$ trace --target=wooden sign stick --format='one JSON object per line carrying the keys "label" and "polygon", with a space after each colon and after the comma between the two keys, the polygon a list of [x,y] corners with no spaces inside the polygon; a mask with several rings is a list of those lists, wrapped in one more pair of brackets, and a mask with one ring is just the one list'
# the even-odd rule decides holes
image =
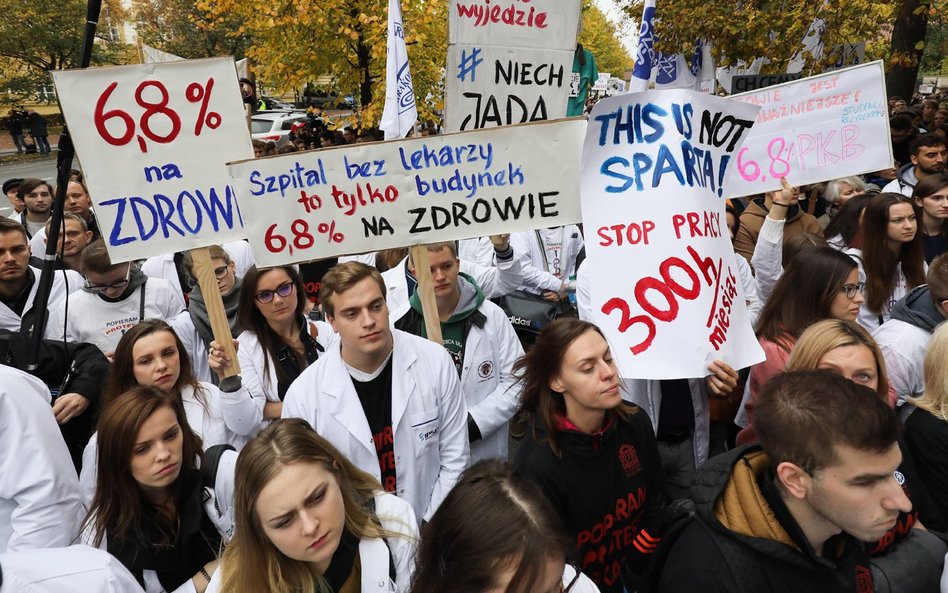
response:
{"label": "wooden sign stick", "polygon": [[411,246],[411,258],[414,265],[415,274],[418,284],[416,289],[419,295],[422,306],[424,320],[428,339],[443,346],[443,339],[440,324],[440,317],[437,306],[428,258],[428,251],[426,245]]}
{"label": "wooden sign stick", "polygon": [[228,377],[240,374],[240,369],[227,316],[224,307],[222,297],[219,290],[208,248],[204,247],[189,250],[193,264],[193,272],[197,280],[204,298],[214,338],[217,343],[221,345],[224,352],[231,359],[231,364],[226,370],[223,376]]}

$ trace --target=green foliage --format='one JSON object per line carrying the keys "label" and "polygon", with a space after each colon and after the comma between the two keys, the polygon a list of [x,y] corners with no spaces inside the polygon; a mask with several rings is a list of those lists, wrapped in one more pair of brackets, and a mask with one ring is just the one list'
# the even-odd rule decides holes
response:
{"label": "green foliage", "polygon": [[587,49],[592,52],[595,58],[597,67],[600,72],[608,72],[617,77],[623,78],[625,70],[633,68],[634,60],[618,40],[618,32],[616,26],[608,20],[603,12],[593,3],[589,0],[584,0],[582,16],[583,26],[579,41]]}

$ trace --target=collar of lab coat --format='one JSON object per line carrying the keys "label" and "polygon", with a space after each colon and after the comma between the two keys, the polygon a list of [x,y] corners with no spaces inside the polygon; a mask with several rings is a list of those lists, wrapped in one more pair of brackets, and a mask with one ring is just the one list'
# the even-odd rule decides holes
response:
{"label": "collar of lab coat", "polygon": [[[341,342],[333,345],[326,356],[327,371],[324,376],[326,381],[319,387],[322,393],[333,398],[331,413],[341,419],[347,420],[344,424],[353,435],[359,437],[355,432],[358,424],[352,421],[360,417],[365,422],[364,415],[351,377],[341,356]],[[396,431],[405,412],[409,401],[416,388],[414,376],[410,369],[419,360],[409,334],[392,328],[393,337],[392,372],[392,430]]]}

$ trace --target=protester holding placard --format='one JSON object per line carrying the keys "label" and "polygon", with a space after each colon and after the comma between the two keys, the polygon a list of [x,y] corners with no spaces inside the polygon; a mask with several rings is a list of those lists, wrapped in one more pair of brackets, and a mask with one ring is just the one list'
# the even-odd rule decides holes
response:
{"label": "protester holding placard", "polygon": [[[224,397],[224,415],[232,422],[244,427],[243,434],[254,434],[263,428],[272,420],[281,416],[284,398],[293,382],[327,350],[335,335],[328,323],[309,320],[305,315],[307,300],[302,281],[297,271],[291,265],[265,269],[251,268],[241,283],[236,313],[239,347],[237,351],[242,381],[251,398]],[[219,345],[213,340],[210,344],[209,358],[212,368],[223,370],[229,363]]]}
{"label": "protester holding placard", "polygon": [[533,231],[515,233],[511,235],[511,245],[520,260],[523,279],[519,289],[541,295],[548,300],[563,300],[567,292],[575,292],[575,270],[576,258],[584,244],[582,234],[576,224],[567,226],[546,228]]}
{"label": "protester holding placard", "polygon": [[859,323],[871,331],[889,320],[891,307],[911,289],[924,283],[926,267],[922,241],[914,208],[910,199],[896,193],[882,193],[871,198],[864,213],[862,225],[863,233],[862,249],[848,251],[859,264],[866,287],[866,299],[861,307],[858,319]]}
{"label": "protester holding placard", "polygon": [[[506,459],[508,446],[508,423],[520,404],[519,391],[511,374],[516,361],[524,352],[513,326],[502,309],[487,299],[472,277],[461,272],[453,241],[426,245],[444,346],[451,355],[461,382],[461,392],[468,406],[467,426],[473,461],[490,458]],[[416,286],[406,309],[394,312],[395,328],[423,337],[427,337],[421,298]],[[414,264],[410,262],[410,270],[415,273]]]}
{"label": "protester holding placard", "polygon": [[[150,278],[161,278],[168,281],[176,289],[185,294],[189,294],[196,282],[193,271],[189,269],[185,262],[188,255],[185,251],[184,252],[166,253],[148,258],[141,264],[141,271]],[[254,264],[253,257],[248,243],[243,240],[225,242],[221,246],[235,266],[235,275],[242,277]]]}
{"label": "protester holding placard", "polygon": [[461,394],[457,371],[445,348],[426,340],[391,328],[385,297],[385,283],[376,269],[352,261],[338,265],[323,277],[319,298],[328,320],[340,337],[316,363],[307,368],[291,386],[284,402],[282,417],[300,417],[310,422],[317,432],[329,440],[358,467],[377,478],[385,490],[396,494],[411,504],[419,520],[429,520],[470,460],[467,432],[467,407]]}
{"label": "protester holding placard", "polygon": [[737,253],[745,257],[748,261],[752,261],[754,250],[767,216],[773,209],[780,209],[785,210],[783,232],[783,242],[803,233],[811,233],[822,236],[822,229],[815,217],[803,211],[799,205],[799,190],[795,187],[791,197],[785,203],[782,199],[778,204],[774,202],[772,193],[753,199],[741,215],[741,225],[734,242]]}
{"label": "protester holding placard", "polygon": [[515,463],[517,473],[539,485],[575,542],[575,556],[582,560],[581,568],[604,593],[619,593],[626,587],[633,591],[632,581],[644,571],[649,556],[662,537],[665,501],[661,461],[648,416],[636,406],[622,402],[619,374],[602,332],[589,322],[567,318],[555,321],[543,329],[531,350],[514,367],[523,389],[521,406],[528,425],[528,435],[519,449]]}
{"label": "protester holding placard", "polygon": [[937,174],[929,175],[919,182],[914,189],[913,196],[917,216],[923,235],[923,244],[926,262],[931,263],[934,258],[948,250],[948,176],[943,172]]}

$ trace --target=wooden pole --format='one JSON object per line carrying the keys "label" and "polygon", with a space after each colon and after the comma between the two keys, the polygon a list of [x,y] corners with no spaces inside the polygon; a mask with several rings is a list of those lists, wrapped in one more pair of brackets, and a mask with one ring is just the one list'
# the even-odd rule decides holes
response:
{"label": "wooden pole", "polygon": [[440,324],[440,317],[437,306],[428,258],[428,251],[425,245],[411,247],[411,258],[414,265],[415,275],[418,283],[417,290],[421,301],[426,330],[428,339],[442,346],[443,340]]}
{"label": "wooden pole", "polygon": [[190,250],[193,266],[193,272],[197,280],[204,298],[214,338],[231,361],[231,365],[224,372],[225,378],[240,374],[240,369],[235,350],[229,324],[213,268],[208,248],[204,247]]}

